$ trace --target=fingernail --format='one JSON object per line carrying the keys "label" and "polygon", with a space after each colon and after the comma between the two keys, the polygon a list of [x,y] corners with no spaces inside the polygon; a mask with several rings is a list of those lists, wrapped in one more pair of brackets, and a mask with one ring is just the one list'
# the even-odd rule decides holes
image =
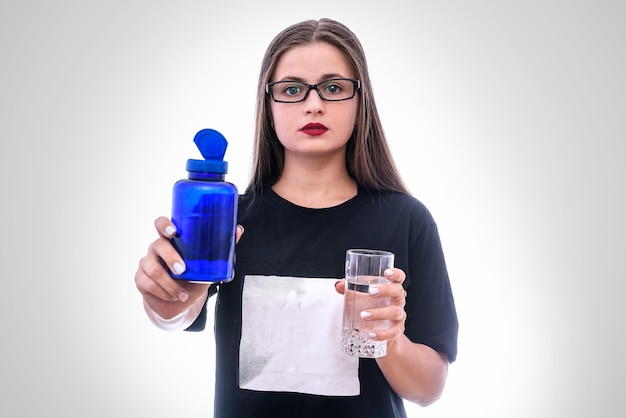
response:
{"label": "fingernail", "polygon": [[165,231],[166,235],[171,237],[172,236],[176,233],[176,228],[170,225],[168,225],[165,229]]}
{"label": "fingernail", "polygon": [[369,294],[372,295],[378,295],[379,293],[379,289],[376,287],[369,286]]}
{"label": "fingernail", "polygon": [[363,319],[367,319],[371,317],[372,316],[371,312],[367,311],[362,311],[360,314],[361,318]]}
{"label": "fingernail", "polygon": [[187,293],[183,290],[178,295],[178,299],[183,302],[185,302],[188,298],[189,297]]}
{"label": "fingernail", "polygon": [[373,332],[371,332],[368,334],[369,338],[376,338],[377,336],[377,334]]}
{"label": "fingernail", "polygon": [[182,274],[185,270],[186,269],[184,265],[178,262],[175,262],[173,266],[174,272],[178,275]]}
{"label": "fingernail", "polygon": [[240,234],[243,234],[244,230],[244,227],[241,225],[237,225],[237,228],[240,232]]}
{"label": "fingernail", "polygon": [[392,269],[389,268],[385,270],[384,273],[385,276],[390,277],[394,275],[392,274],[394,274]]}

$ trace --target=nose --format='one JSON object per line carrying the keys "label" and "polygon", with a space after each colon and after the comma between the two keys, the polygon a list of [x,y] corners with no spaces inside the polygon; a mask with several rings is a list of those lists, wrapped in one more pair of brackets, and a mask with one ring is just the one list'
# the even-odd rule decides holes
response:
{"label": "nose", "polygon": [[313,113],[323,113],[325,110],[325,101],[321,97],[317,89],[311,89],[308,95],[303,102],[303,110],[306,114]]}

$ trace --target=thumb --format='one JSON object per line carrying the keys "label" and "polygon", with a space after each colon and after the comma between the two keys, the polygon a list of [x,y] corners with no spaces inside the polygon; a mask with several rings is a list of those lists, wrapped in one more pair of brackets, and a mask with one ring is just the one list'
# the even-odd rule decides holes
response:
{"label": "thumb", "polygon": [[237,225],[236,230],[236,242],[238,242],[244,232],[244,227],[241,225]]}
{"label": "thumb", "polygon": [[345,290],[345,280],[339,280],[335,282],[335,290],[340,294],[344,294]]}

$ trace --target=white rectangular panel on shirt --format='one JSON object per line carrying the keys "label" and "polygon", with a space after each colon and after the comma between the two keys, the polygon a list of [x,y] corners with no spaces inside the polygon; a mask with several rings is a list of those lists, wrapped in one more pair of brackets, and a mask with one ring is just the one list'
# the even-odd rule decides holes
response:
{"label": "white rectangular panel on shirt", "polygon": [[359,394],[358,359],[342,352],[341,332],[343,296],[337,293],[334,286],[335,280],[329,279],[251,275],[245,277],[242,299],[242,333],[239,357],[239,385],[244,390],[294,392],[330,396],[355,396]]}

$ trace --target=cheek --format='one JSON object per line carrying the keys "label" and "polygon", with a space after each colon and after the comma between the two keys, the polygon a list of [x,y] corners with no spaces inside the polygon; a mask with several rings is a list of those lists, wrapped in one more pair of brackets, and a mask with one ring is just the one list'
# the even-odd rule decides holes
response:
{"label": "cheek", "polygon": [[287,119],[285,116],[283,108],[277,107],[272,102],[271,109],[271,115],[272,125],[278,134],[281,129]]}
{"label": "cheek", "polygon": [[272,118],[273,128],[278,138],[281,143],[292,135],[294,130],[297,130],[297,119],[293,113],[293,110],[286,107],[281,107],[276,109],[272,108]]}
{"label": "cheek", "polygon": [[355,106],[353,109],[352,109],[347,113],[351,116],[349,116],[344,119],[343,129],[345,129],[345,133],[349,136],[350,136],[356,127],[356,114],[357,110]]}

